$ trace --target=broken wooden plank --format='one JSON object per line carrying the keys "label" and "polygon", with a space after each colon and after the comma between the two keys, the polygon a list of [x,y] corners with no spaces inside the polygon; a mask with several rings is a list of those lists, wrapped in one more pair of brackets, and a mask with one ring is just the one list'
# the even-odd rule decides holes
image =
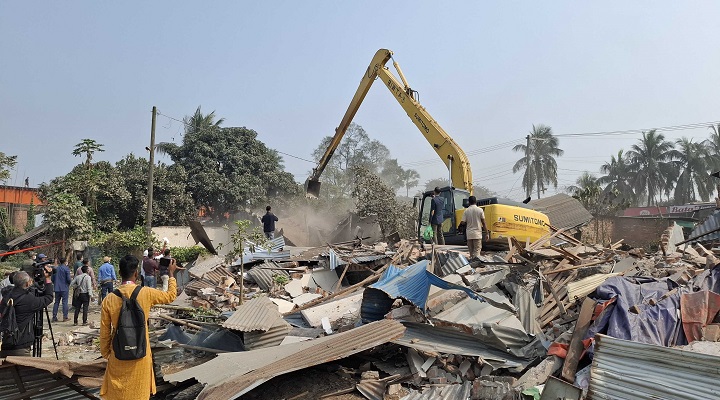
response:
{"label": "broken wooden plank", "polygon": [[611,258],[607,258],[607,259],[598,260],[593,262],[588,263],[569,267],[566,268],[549,271],[544,272],[545,275],[556,274],[562,272],[578,269],[579,268],[592,266],[601,264],[609,262]]}
{"label": "broken wooden plank", "polygon": [[595,308],[596,301],[587,297],[583,302],[579,316],[575,326],[571,340],[562,370],[562,378],[569,382],[574,382],[578,364],[584,349],[582,341],[589,328]]}

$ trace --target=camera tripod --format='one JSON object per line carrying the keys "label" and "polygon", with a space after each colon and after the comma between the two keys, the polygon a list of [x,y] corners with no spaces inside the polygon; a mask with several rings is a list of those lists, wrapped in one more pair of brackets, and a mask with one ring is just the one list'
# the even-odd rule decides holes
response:
{"label": "camera tripod", "polygon": [[[42,348],[43,326],[43,313],[41,309],[35,313],[34,320],[34,335],[33,348],[32,357],[42,357]],[[53,346],[55,353],[56,359],[59,360],[59,358],[57,350],[57,346],[55,342],[51,321],[47,307],[45,307],[44,310],[52,340]]]}

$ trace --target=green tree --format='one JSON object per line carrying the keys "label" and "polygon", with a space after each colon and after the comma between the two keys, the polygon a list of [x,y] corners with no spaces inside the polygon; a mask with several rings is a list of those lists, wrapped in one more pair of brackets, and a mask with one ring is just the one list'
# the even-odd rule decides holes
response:
{"label": "green tree", "polygon": [[603,191],[606,193],[615,193],[619,200],[631,204],[636,204],[636,196],[630,182],[632,173],[629,159],[622,149],[616,155],[611,155],[611,160],[600,167],[600,171],[605,174],[598,178],[598,184],[604,187]]}
{"label": "green tree", "polygon": [[576,180],[576,185],[569,186],[566,190],[584,206],[589,212],[595,216],[606,215],[614,215],[618,210],[626,208],[630,205],[629,201],[619,196],[617,190],[605,190],[596,176],[586,171]]}
{"label": "green tree", "polygon": [[[391,156],[388,150],[379,140],[371,140],[365,130],[359,124],[351,123],[344,136],[325,169],[322,176],[323,186],[322,192],[327,196],[335,198],[346,197],[351,193],[354,180],[353,172],[354,168],[365,168],[377,174]],[[313,153],[313,157],[319,161],[332,141],[332,136],[326,136]]]}
{"label": "green tree", "polygon": [[247,242],[250,241],[261,246],[266,244],[267,240],[264,234],[248,220],[235,220],[235,230],[230,236],[233,246],[226,257],[229,264],[238,256],[240,259],[240,274],[241,279],[240,284],[240,304],[243,304],[244,298],[244,261],[242,256],[246,250]]}
{"label": "green tree", "polygon": [[104,145],[98,143],[92,139],[82,139],[81,143],[76,144],[74,149],[72,153],[75,157],[85,155],[86,158],[85,163],[86,168],[91,168],[92,162],[93,154],[97,152],[104,152],[105,150],[103,149]]}
{"label": "green tree", "polygon": [[[175,164],[169,166],[160,162],[154,169],[153,226],[170,225],[185,225],[196,216],[196,209],[192,198],[185,188],[188,178],[187,172],[181,165]],[[119,175],[123,177],[123,185],[129,196],[128,200],[118,205],[120,220],[120,229],[130,229],[138,225],[143,226],[145,222],[147,203],[147,189],[148,159],[137,157],[133,154],[130,154],[116,163],[115,167]]]}
{"label": "green tree", "polygon": [[713,191],[713,183],[710,178],[708,170],[711,167],[710,162],[711,158],[708,151],[708,147],[702,143],[695,143],[691,140],[684,137],[676,141],[677,149],[674,153],[676,159],[675,163],[681,169],[675,186],[674,197],[675,201],[679,204],[696,201],[698,196],[703,201],[709,201],[711,195]]}
{"label": "green tree", "polygon": [[54,237],[69,242],[76,240],[83,240],[88,239],[93,230],[92,224],[90,222],[90,213],[88,209],[76,194],[59,192],[51,194],[46,201],[46,208],[44,216],[44,222],[48,224],[50,232]]}
{"label": "green tree", "polygon": [[534,124],[529,136],[529,147],[525,144],[520,144],[513,147],[513,151],[521,152],[525,155],[516,162],[513,168],[513,173],[524,170],[522,185],[526,192],[526,196],[531,196],[534,187],[536,191],[538,199],[546,189],[546,185],[551,184],[557,189],[557,164],[555,158],[561,156],[565,152],[557,146],[559,146],[559,142],[558,138],[554,136],[550,127],[543,124],[536,126]]}
{"label": "green tree", "polygon": [[270,149],[262,142],[257,139],[257,131],[243,127],[235,128],[219,128],[220,121],[214,122],[214,113],[202,117],[199,108],[194,115],[186,119],[188,126],[181,145],[169,143],[162,144],[159,149],[168,153],[176,164],[182,166],[191,179],[187,179],[186,188],[197,206],[205,208],[210,216],[218,220],[224,219],[224,214],[246,209],[250,209],[272,197],[292,195],[300,190],[291,173],[284,172],[282,159],[276,151]]}
{"label": "green tree", "polygon": [[664,191],[669,194],[670,188],[678,175],[676,165],[672,162],[677,154],[674,150],[673,143],[665,140],[664,135],[657,133],[655,129],[644,133],[638,143],[632,145],[631,150],[627,153],[630,160],[630,170],[633,174],[632,184],[636,194],[647,195],[647,206],[655,204],[658,198]]}
{"label": "green tree", "polygon": [[4,182],[8,180],[11,176],[11,171],[17,163],[17,156],[9,156],[2,152],[0,152],[0,182]]}
{"label": "green tree", "polygon": [[434,190],[435,187],[441,188],[445,187],[450,186],[450,184],[449,180],[446,176],[445,178],[434,178],[429,180],[425,182],[425,190],[423,191],[429,191]]}

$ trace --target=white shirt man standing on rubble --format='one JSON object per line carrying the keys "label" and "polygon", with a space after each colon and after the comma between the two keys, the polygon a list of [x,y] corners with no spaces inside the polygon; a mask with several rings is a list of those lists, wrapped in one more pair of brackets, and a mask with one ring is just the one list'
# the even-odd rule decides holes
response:
{"label": "white shirt man standing on rubble", "polygon": [[469,205],[465,210],[463,214],[462,221],[465,224],[467,243],[471,260],[478,259],[482,248],[482,239],[488,240],[488,232],[484,216],[484,210],[476,205],[477,201],[476,196],[470,196],[468,200]]}

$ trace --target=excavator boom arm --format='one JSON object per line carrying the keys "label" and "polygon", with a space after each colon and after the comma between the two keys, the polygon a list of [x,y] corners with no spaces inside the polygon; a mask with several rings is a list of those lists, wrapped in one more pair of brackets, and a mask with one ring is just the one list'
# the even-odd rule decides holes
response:
{"label": "excavator boom arm", "polygon": [[443,161],[450,171],[451,181],[454,187],[464,189],[472,194],[472,175],[469,162],[464,152],[417,101],[410,95],[411,91],[407,84],[399,67],[395,64],[401,78],[405,84],[401,84],[384,65],[392,58],[392,51],[385,49],[380,49],[376,53],[361,80],[359,86],[328,147],[305,184],[308,195],[318,197],[320,189],[320,177],[340,143],[343,137],[375,79],[379,77],[391,92],[410,118]]}

